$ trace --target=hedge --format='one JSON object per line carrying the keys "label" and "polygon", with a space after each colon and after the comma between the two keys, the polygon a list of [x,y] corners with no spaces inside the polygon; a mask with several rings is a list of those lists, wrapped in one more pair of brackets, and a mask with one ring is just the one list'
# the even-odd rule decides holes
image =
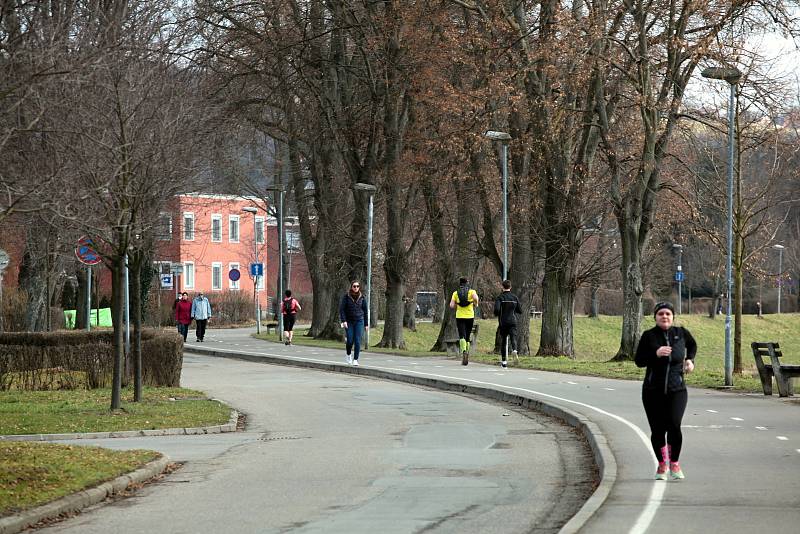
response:
{"label": "hedge", "polygon": [[[0,334],[0,390],[17,389],[28,390],[68,389],[108,387],[111,383],[113,368],[113,331],[59,331],[55,332],[12,332]],[[183,343],[182,338],[177,332],[152,329],[142,329],[142,376],[145,385],[155,386],[178,387],[180,383]]]}

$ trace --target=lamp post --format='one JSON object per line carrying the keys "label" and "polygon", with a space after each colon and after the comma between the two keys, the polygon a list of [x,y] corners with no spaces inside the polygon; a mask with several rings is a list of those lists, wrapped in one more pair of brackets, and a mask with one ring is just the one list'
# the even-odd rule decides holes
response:
{"label": "lamp post", "polygon": [[779,251],[779,258],[778,281],[777,280],[778,288],[777,313],[780,314],[781,312],[782,285],[782,254],[785,247],[779,244],[774,244],[773,248]]}
{"label": "lamp post", "polygon": [[673,244],[673,249],[677,250],[678,254],[677,269],[675,277],[678,283],[678,297],[677,301],[678,307],[677,309],[678,315],[682,315],[682,282],[683,278],[682,265],[682,245],[678,244]]}
{"label": "lamp post", "polygon": [[373,217],[373,199],[376,188],[374,185],[365,183],[356,183],[353,188],[357,191],[366,191],[369,195],[368,222],[367,249],[367,268],[366,291],[367,309],[365,341],[365,348],[369,348],[369,331],[371,308],[371,282],[372,260]]}
{"label": "lamp post", "polygon": [[[283,297],[283,293],[285,289],[284,284],[284,272],[283,268],[284,260],[284,247],[283,210],[285,187],[281,184],[274,184],[266,188],[267,191],[279,192],[278,211],[277,217],[278,225],[279,259],[278,294],[277,304]],[[279,327],[279,340],[283,341],[283,315],[280,311],[279,303],[277,305],[277,312]]]}
{"label": "lamp post", "polygon": [[733,385],[732,371],[733,367],[731,346],[732,284],[733,222],[733,202],[734,146],[735,101],[738,84],[742,74],[737,68],[709,67],[702,71],[702,76],[709,79],[717,79],[726,81],[730,87],[728,111],[728,171],[727,176],[728,184],[727,245],[726,288],[727,298],[725,329],[725,356],[724,360],[725,386],[729,387]]}
{"label": "lamp post", "polygon": [[507,156],[508,144],[511,139],[510,134],[500,131],[495,131],[489,130],[484,133],[484,137],[493,140],[501,142],[502,148],[502,158],[501,165],[502,169],[503,191],[503,264],[502,266],[503,280],[507,280],[508,262],[508,210],[507,205],[508,201],[507,184],[508,180],[507,161]]}
{"label": "lamp post", "polygon": [[[251,213],[253,215],[254,227],[253,235],[254,235],[253,247],[254,251],[254,263],[259,264],[258,256],[257,241],[257,234],[256,215],[259,210],[255,207],[248,206],[241,208],[243,212]],[[261,329],[259,308],[259,304],[257,295],[257,291],[259,276],[255,273],[253,277],[254,281],[254,312],[256,323],[256,328],[257,334],[261,334]]]}

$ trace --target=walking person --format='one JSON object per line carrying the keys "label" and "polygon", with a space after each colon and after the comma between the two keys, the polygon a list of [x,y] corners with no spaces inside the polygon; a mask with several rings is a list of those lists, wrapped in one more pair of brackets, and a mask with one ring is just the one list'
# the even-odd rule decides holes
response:
{"label": "walking person", "polygon": [[287,346],[292,344],[293,330],[297,314],[302,309],[297,299],[293,298],[291,290],[287,289],[281,304],[281,312],[283,316],[284,334],[284,342]]}
{"label": "walking person", "polygon": [[509,280],[502,281],[502,293],[496,297],[494,305],[494,314],[499,320],[498,331],[500,338],[501,362],[502,367],[507,367],[508,348],[510,343],[512,353],[517,360],[517,353],[516,337],[517,315],[522,315],[522,310],[518,298],[511,291],[511,284]]}
{"label": "walking person", "polygon": [[203,342],[207,324],[211,318],[212,314],[211,306],[209,301],[201,290],[193,300],[191,307],[191,318],[196,321],[196,337],[198,342]]}
{"label": "walking person", "polygon": [[188,330],[192,320],[192,302],[189,301],[187,292],[183,292],[180,298],[174,303],[175,314],[175,318],[178,332],[182,335],[184,342],[187,340]]}
{"label": "walking person", "polygon": [[370,328],[365,322],[368,315],[367,303],[363,294],[360,290],[360,281],[353,281],[348,292],[341,299],[339,309],[341,326],[346,332],[346,363],[359,366],[359,359],[362,330]]}
{"label": "walking person", "polygon": [[475,314],[475,309],[479,303],[479,299],[477,294],[470,286],[467,278],[462,277],[459,281],[459,289],[452,294],[450,304],[450,308],[455,310],[456,319],[456,323],[459,339],[459,348],[462,354],[462,365],[468,365],[468,356],[470,348],[470,338],[474,322]]}
{"label": "walking person", "polygon": [[693,372],[697,345],[693,337],[687,329],[673,325],[674,311],[672,304],[668,302],[661,302],[655,305],[654,314],[656,326],[644,332],[641,337],[636,351],[635,362],[638,367],[646,367],[642,393],[642,400],[651,431],[651,442],[658,464],[655,479],[666,480],[668,471],[672,479],[683,479],[684,475],[679,463],[682,446],[681,421],[687,405],[688,395],[683,374]]}

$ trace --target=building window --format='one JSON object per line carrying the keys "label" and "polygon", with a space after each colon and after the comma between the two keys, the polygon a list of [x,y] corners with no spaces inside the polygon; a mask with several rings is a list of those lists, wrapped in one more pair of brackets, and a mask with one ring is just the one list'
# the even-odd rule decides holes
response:
{"label": "building window", "polygon": [[[239,280],[231,280],[229,277],[229,288],[232,290],[239,290],[240,288]],[[230,263],[229,266],[229,272],[234,269],[239,270],[239,263]]]}
{"label": "building window", "polygon": [[212,290],[222,290],[222,264],[217,262],[213,262],[212,265],[212,281],[211,279]]}
{"label": "building window", "polygon": [[195,228],[195,220],[194,213],[188,212],[183,214],[183,220],[184,240],[190,241],[194,240]]}
{"label": "building window", "polygon": [[211,215],[211,242],[222,242],[222,215]]}
{"label": "building window", "polygon": [[301,247],[301,241],[299,228],[298,230],[293,228],[286,231],[287,251],[290,253],[296,253],[300,251]]}
{"label": "building window", "polygon": [[265,221],[264,217],[255,216],[255,228],[256,244],[264,244],[265,240],[264,238],[265,234],[264,233]]}
{"label": "building window", "polygon": [[184,265],[183,279],[183,283],[184,289],[194,289],[195,267],[193,262],[185,262]]}
{"label": "building window", "polygon": [[163,212],[159,214],[158,222],[157,226],[155,230],[156,239],[162,241],[170,241],[172,236],[172,219],[171,214]]}
{"label": "building window", "polygon": [[239,243],[239,215],[229,215],[229,242],[234,243]]}

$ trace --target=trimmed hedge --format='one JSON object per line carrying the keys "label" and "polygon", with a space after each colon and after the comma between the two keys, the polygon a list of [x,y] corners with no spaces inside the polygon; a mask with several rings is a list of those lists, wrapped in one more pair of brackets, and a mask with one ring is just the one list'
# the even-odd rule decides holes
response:
{"label": "trimmed hedge", "polygon": [[[68,389],[108,387],[112,381],[113,365],[113,331],[59,331],[55,332],[13,332],[0,334],[0,390],[16,389],[30,390]],[[142,329],[142,372],[144,385],[179,387],[183,345],[182,338],[177,332],[151,329]]]}

